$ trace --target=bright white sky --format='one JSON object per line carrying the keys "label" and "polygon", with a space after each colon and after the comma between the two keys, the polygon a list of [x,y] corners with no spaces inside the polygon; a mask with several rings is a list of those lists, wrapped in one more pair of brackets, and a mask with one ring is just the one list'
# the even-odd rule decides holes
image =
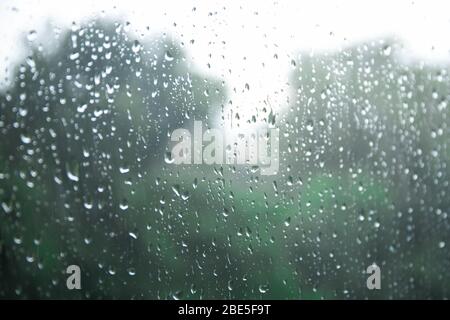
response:
{"label": "bright white sky", "polygon": [[[450,60],[450,1],[415,1],[389,0],[365,1],[358,0],[338,1],[313,0],[309,1],[266,1],[258,0],[236,1],[175,1],[171,0],[157,1],[121,1],[107,0],[45,1],[33,0],[15,1],[3,0],[0,6],[0,87],[4,87],[6,72],[25,55],[23,37],[31,30],[37,30],[37,42],[48,37],[48,23],[61,28],[67,27],[74,21],[78,23],[101,15],[121,17],[131,23],[132,29],[143,36],[142,40],[163,31],[184,42],[192,64],[201,71],[223,79],[227,84],[235,107],[256,108],[262,106],[262,101],[268,97],[272,106],[286,105],[286,84],[291,61],[300,50],[332,50],[359,41],[387,36],[400,38],[406,45],[403,55],[432,62]],[[250,91],[244,92],[246,82],[250,87]],[[195,40],[194,44],[188,43],[191,39]],[[276,53],[279,59],[273,58]]]}

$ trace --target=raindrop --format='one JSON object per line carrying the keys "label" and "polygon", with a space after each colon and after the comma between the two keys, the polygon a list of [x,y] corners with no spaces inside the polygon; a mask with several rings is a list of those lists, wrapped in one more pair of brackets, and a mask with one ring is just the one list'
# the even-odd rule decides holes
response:
{"label": "raindrop", "polygon": [[120,167],[119,168],[120,173],[124,174],[129,172],[130,170],[128,167],[122,166]]}
{"label": "raindrop", "polygon": [[88,105],[87,104],[83,104],[85,105],[82,105],[78,107],[77,108],[77,112],[82,113],[86,110]]}
{"label": "raindrop", "polygon": [[170,53],[172,52],[166,51],[165,53],[165,57],[164,57],[166,61],[170,61],[169,62],[174,60],[174,58],[172,54]]}
{"label": "raindrop", "polygon": [[75,53],[70,54],[69,58],[71,59],[69,60],[75,60],[79,58],[79,52],[75,52]]}
{"label": "raindrop", "polygon": [[177,196],[179,197],[180,195],[180,187],[179,185],[176,185],[172,186],[172,189],[173,191],[176,195]]}
{"label": "raindrop", "polygon": [[141,43],[140,45],[139,41],[135,40],[132,47],[132,50],[134,53],[138,53],[141,49]]}
{"label": "raindrop", "polygon": [[287,227],[289,227],[291,221],[291,217],[289,217],[284,221],[284,225]]}
{"label": "raindrop", "polygon": [[165,163],[170,164],[174,163],[174,158],[172,158],[172,155],[170,151],[166,152],[165,151],[164,159]]}
{"label": "raindrop", "polygon": [[78,172],[78,166],[75,165],[73,169],[72,170],[67,162],[66,164],[66,173],[68,178],[72,181],[77,182],[79,181]]}
{"label": "raindrop", "polygon": [[127,210],[128,208],[128,201],[125,199],[124,199],[120,202],[119,206],[121,210]]}
{"label": "raindrop", "polygon": [[131,267],[127,269],[127,271],[130,276],[135,276],[136,274],[136,272],[135,268]]}
{"label": "raindrop", "polygon": [[22,142],[22,143],[27,144],[31,143],[31,138],[23,134],[22,135],[21,133],[20,138]]}
{"label": "raindrop", "polygon": [[268,292],[268,286],[266,285],[260,285],[259,288],[258,287],[260,293],[264,294]]}
{"label": "raindrop", "polygon": [[32,41],[36,40],[37,36],[37,32],[35,30],[31,30],[27,35],[27,37],[28,41]]}
{"label": "raindrop", "polygon": [[131,232],[129,232],[129,236],[134,239],[136,239],[134,240],[138,239],[137,233]]}

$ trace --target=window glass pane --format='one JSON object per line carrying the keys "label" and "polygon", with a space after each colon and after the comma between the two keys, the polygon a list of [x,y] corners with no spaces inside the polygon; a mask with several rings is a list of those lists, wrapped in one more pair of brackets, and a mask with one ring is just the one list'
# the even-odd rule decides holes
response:
{"label": "window glass pane", "polygon": [[449,145],[450,59],[448,3],[432,5],[425,1],[377,1],[370,4],[357,1],[271,2],[251,1],[229,2],[164,1],[159,5],[125,1],[89,1],[65,2],[3,1],[0,5],[0,298],[239,299],[300,299],[449,298],[450,197],[449,192],[450,158]]}

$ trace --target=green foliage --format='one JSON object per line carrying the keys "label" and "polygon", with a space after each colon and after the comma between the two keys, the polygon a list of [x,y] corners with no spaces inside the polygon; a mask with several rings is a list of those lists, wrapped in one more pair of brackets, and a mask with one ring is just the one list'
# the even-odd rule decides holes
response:
{"label": "green foliage", "polygon": [[[124,31],[122,24],[95,21],[67,32],[57,49],[48,56],[36,48],[17,70],[14,86],[0,97],[0,204],[0,297],[37,298],[244,298],[307,299],[330,298],[419,298],[448,297],[448,255],[437,247],[439,243],[450,243],[447,216],[450,205],[448,194],[449,158],[448,148],[448,70],[404,64],[394,56],[396,44],[391,41],[372,42],[346,49],[334,55],[312,56],[302,54],[291,77],[292,99],[287,112],[276,116],[276,124],[281,130],[281,173],[276,176],[260,176],[250,168],[241,170],[232,167],[174,166],[163,162],[169,135],[175,128],[191,126],[194,119],[210,120],[220,113],[226,90],[218,80],[207,78],[191,70],[182,48],[166,37],[140,42]],[[383,271],[383,290],[370,293],[366,287],[364,269],[376,261]],[[82,269],[82,291],[70,292],[65,285],[65,267],[77,263]]]}

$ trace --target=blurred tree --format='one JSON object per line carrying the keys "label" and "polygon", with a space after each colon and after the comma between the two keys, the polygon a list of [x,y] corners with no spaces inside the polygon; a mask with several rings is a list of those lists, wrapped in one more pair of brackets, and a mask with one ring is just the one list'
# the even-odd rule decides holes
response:
{"label": "blurred tree", "polygon": [[[449,117],[448,106],[450,95],[448,87],[450,80],[448,67],[434,67],[412,62],[407,64],[397,55],[398,43],[388,39],[372,41],[346,48],[338,52],[321,55],[300,54],[291,78],[293,103],[281,122],[290,133],[281,141],[286,163],[290,165],[286,175],[298,174],[305,185],[299,197],[299,212],[291,222],[299,224],[304,233],[301,239],[302,244],[292,253],[298,264],[297,269],[303,280],[301,286],[313,286],[320,292],[328,292],[330,297],[438,298],[449,295],[449,278],[446,272],[449,260],[439,247],[450,240],[447,216],[450,206],[448,183],[450,174],[448,144]],[[383,282],[387,285],[379,292],[368,292],[364,280],[366,276],[363,272],[372,262],[377,262],[383,271]],[[299,190],[280,183],[288,194]],[[292,234],[292,244],[300,243],[298,237]],[[290,177],[291,182],[299,179]]]}
{"label": "blurred tree", "polygon": [[[129,186],[132,190],[133,180],[152,171],[158,172],[158,163],[165,161],[163,157],[169,134],[188,119],[207,118],[212,106],[220,104],[223,94],[222,84],[213,79],[207,79],[189,69],[182,49],[166,37],[151,40],[150,45],[141,43],[124,31],[124,24],[105,21],[94,21],[82,26],[73,25],[72,30],[63,36],[54,52],[47,55],[37,48],[32,48],[33,52],[18,69],[13,87],[0,97],[0,130],[2,138],[0,149],[0,194],[3,211],[1,218],[2,267],[0,271],[0,296],[43,297],[72,296],[60,282],[68,262],[83,262],[85,278],[84,285],[93,297],[134,296],[144,291],[127,291],[103,280],[99,273],[114,274],[115,263],[131,261],[142,258],[148,244],[133,240],[131,226],[124,226],[123,214],[131,215],[126,199],[130,192],[123,189]],[[153,192],[146,191],[145,199],[157,198]],[[153,252],[145,258],[157,261]],[[135,281],[137,285],[149,289],[142,281]]]}

